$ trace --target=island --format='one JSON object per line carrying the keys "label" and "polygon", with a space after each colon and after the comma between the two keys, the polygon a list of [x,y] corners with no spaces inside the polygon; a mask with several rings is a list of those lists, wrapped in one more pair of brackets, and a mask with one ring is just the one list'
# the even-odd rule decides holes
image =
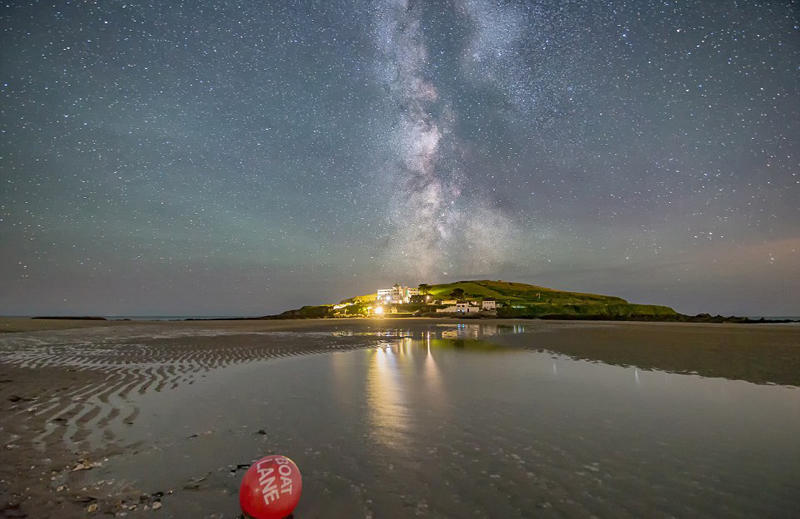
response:
{"label": "island", "polygon": [[367,317],[371,316],[416,317],[505,318],[608,318],[677,320],[682,314],[667,306],[631,303],[620,297],[558,290],[524,283],[486,280],[471,280],[452,283],[434,284],[421,283],[416,288],[397,284],[392,287],[379,289],[375,293],[347,298],[338,303],[308,306],[284,312],[270,318]]}
{"label": "island", "polygon": [[351,318],[378,317],[430,317],[476,319],[484,318],[631,321],[735,323],[791,322],[732,316],[713,315],[705,313],[694,315],[681,314],[669,306],[631,303],[621,297],[588,293],[564,291],[530,284],[497,280],[468,280],[441,284],[420,283],[416,288],[397,284],[389,288],[378,289],[375,293],[351,297],[334,304],[311,305],[260,318],[268,319]]}

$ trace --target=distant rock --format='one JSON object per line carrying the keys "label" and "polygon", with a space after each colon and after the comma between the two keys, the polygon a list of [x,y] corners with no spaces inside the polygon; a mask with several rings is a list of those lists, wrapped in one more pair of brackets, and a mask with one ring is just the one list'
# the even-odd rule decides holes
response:
{"label": "distant rock", "polygon": [[35,316],[30,319],[40,319],[63,320],[88,320],[103,321],[108,320],[104,317],[96,316]]}

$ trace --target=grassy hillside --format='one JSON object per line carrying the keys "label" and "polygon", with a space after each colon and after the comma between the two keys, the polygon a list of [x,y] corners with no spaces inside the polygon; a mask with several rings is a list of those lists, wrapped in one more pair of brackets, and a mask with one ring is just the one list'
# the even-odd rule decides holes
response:
{"label": "grassy hillside", "polygon": [[454,283],[434,285],[430,285],[429,293],[437,299],[450,299],[450,294],[457,289],[463,290],[465,299],[476,299],[491,298],[509,303],[527,301],[542,303],[555,303],[566,304],[575,303],[584,304],[592,302],[605,304],[620,303],[628,303],[623,299],[618,297],[584,293],[560,291],[540,286],[502,281],[480,280],[473,281],[461,281]]}
{"label": "grassy hillside", "polygon": [[370,294],[358,296],[355,296],[341,301],[342,304],[351,303],[349,304],[356,303],[372,303],[377,297],[377,293]]}
{"label": "grassy hillside", "polygon": [[582,317],[635,317],[644,316],[651,317],[674,316],[678,313],[666,306],[632,304],[619,297],[585,293],[562,291],[540,286],[503,281],[476,280],[436,285],[431,285],[428,291],[435,299],[451,299],[455,290],[463,290],[465,299],[476,299],[493,298],[503,304],[498,310],[498,317],[565,317],[569,316]]}
{"label": "grassy hillside", "polygon": [[670,307],[655,305],[648,305],[624,303],[609,304],[593,303],[552,304],[550,303],[534,304],[517,305],[503,307],[498,310],[498,317],[514,318],[512,317],[525,318],[535,317],[542,318],[560,318],[565,317],[588,318],[594,317],[601,318],[623,317],[627,318],[640,317],[664,317],[680,315]]}

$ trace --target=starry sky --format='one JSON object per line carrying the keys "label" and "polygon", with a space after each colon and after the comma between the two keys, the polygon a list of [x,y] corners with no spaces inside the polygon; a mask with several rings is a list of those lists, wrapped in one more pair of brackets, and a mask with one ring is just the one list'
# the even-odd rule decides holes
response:
{"label": "starry sky", "polygon": [[399,282],[411,285],[470,279],[505,279],[562,289],[618,295],[634,302],[670,305],[684,313],[800,316],[800,1],[506,0],[373,0],[140,2],[136,0],[54,1],[5,1],[0,12],[0,314],[189,315],[264,315],[303,305],[332,302]]}

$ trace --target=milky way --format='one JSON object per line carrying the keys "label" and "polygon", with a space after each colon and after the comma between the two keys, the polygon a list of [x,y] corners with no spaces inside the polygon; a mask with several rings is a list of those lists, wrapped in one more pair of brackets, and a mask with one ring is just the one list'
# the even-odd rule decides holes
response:
{"label": "milky way", "polygon": [[132,2],[8,2],[0,11],[0,315],[37,313],[253,315],[348,297],[398,282],[414,285],[472,278],[508,279],[564,289],[613,294],[638,302],[667,304],[688,313],[800,314],[800,53],[800,15],[795,1],[712,2],[555,0],[353,0]]}
{"label": "milky way", "polygon": [[436,88],[425,76],[428,54],[421,28],[421,8],[408,1],[388,1],[380,7],[376,28],[376,39],[385,59],[380,72],[386,82],[389,95],[389,108],[397,110],[398,120],[388,143],[397,151],[396,164],[387,164],[390,226],[393,230],[387,261],[396,260],[402,272],[413,267],[416,275],[423,274],[428,275],[445,260],[445,250],[458,214],[453,208],[460,194],[458,180],[442,161],[443,134],[451,133],[446,123],[432,113],[440,99]]}
{"label": "milky way", "polygon": [[[486,274],[507,260],[514,247],[515,230],[510,220],[479,197],[462,195],[467,180],[460,159],[465,146],[454,131],[455,116],[446,99],[442,99],[435,84],[429,79],[430,60],[422,28],[422,3],[408,0],[391,0],[379,6],[376,24],[376,39],[383,57],[377,70],[388,86],[389,100],[388,108],[396,110],[397,120],[388,141],[396,155],[384,171],[390,196],[389,226],[392,230],[389,247],[384,259],[390,273],[422,279],[447,275],[448,271],[471,272],[475,275]],[[486,44],[479,41],[474,52],[478,53]]]}

